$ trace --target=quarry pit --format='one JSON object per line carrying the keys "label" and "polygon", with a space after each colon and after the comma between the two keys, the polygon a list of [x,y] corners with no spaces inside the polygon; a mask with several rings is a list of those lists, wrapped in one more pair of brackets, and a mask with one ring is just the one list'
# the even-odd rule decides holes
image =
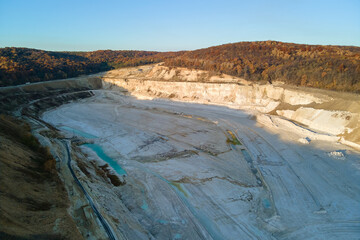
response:
{"label": "quarry pit", "polygon": [[[79,181],[92,199],[117,239],[320,239],[357,239],[360,233],[360,187],[356,183],[360,182],[360,96],[286,86],[282,83],[256,84],[227,75],[215,75],[205,71],[167,67],[158,64],[117,70],[91,76],[1,89],[3,94],[27,94],[35,97],[31,102],[13,99],[22,103],[16,113],[26,118],[32,123],[34,132],[44,145],[48,145],[57,157],[59,174],[68,185],[67,190],[73,187],[64,159],[66,155],[62,141],[71,142],[71,164]],[[79,209],[87,203],[80,190],[72,198],[72,209]],[[94,225],[86,238],[95,239],[106,238],[101,225],[97,229]],[[96,221],[96,216],[88,209],[89,213],[79,222]],[[56,96],[37,96],[40,92],[49,90],[56,91]],[[42,134],[43,130],[57,132],[61,137]],[[82,224],[82,232],[86,232],[86,224]]]}

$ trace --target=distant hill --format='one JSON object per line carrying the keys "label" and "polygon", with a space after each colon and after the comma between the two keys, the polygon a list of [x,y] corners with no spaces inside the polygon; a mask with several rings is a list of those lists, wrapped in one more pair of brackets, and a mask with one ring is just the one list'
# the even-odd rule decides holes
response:
{"label": "distant hill", "polygon": [[261,42],[243,42],[228,44],[187,52],[175,58],[165,60],[167,66],[178,66],[195,68],[205,70],[225,73],[254,81],[266,81],[270,82],[278,80],[289,84],[344,91],[356,92],[360,92],[360,47],[332,46],[309,45],[286,43],[271,41],[265,41]]}
{"label": "distant hill", "polygon": [[0,86],[6,86],[22,84],[29,82],[34,82],[65,78],[75,77],[80,75],[87,74],[96,73],[109,70],[120,67],[137,66],[162,61],[163,57],[156,57],[159,53],[155,52],[137,51],[119,51],[103,50],[91,52],[55,52],[24,48],[2,48],[0,51]]}
{"label": "distant hill", "polygon": [[122,51],[102,50],[90,52],[55,52],[23,48],[0,48],[0,86],[6,86],[41,81],[79,76],[79,75],[99,72],[121,67],[135,66],[160,62],[164,61],[167,66],[193,68],[224,73],[244,78],[251,81],[260,82],[282,81],[289,84],[343,91],[360,92],[360,47],[310,45],[287,43],[272,41],[264,41],[260,42],[243,42],[228,44],[192,51],[172,52],[130,51]]}

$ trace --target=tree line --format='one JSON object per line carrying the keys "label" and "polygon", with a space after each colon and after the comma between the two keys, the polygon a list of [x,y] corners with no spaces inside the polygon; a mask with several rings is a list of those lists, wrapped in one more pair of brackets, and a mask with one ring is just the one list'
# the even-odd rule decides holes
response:
{"label": "tree line", "polygon": [[70,77],[110,70],[115,68],[135,66],[163,62],[170,67],[186,67],[228,74],[256,82],[266,82],[281,81],[288,84],[351,92],[360,92],[360,47],[310,45],[287,43],[272,41],[264,41],[260,42],[240,42],[191,51],[171,52],[135,51],[122,51],[102,50],[90,52],[55,52],[23,48],[0,48],[0,86],[5,86]]}
{"label": "tree line", "polygon": [[360,92],[360,47],[330,46],[295,44],[271,41],[265,41],[261,42],[243,42],[212,47],[193,51],[189,51],[179,56],[165,60],[166,66],[189,67],[199,69],[218,72],[240,77],[255,82],[266,82],[281,81],[288,84],[343,91]]}
{"label": "tree line", "polygon": [[80,75],[96,73],[109,70],[116,68],[123,67],[135,66],[159,62],[164,59],[156,55],[160,54],[156,52],[138,51],[119,51],[103,50],[91,52],[55,52],[24,48],[7,47],[0,49],[0,86],[7,86],[43,81],[75,77]]}

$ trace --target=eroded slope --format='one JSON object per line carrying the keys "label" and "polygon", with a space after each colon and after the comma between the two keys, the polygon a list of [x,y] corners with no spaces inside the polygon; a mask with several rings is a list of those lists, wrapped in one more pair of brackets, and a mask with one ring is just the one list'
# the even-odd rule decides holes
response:
{"label": "eroded slope", "polygon": [[39,145],[29,132],[29,128],[23,125],[24,123],[9,117],[1,116],[0,123],[0,203],[0,239],[14,239],[18,238],[31,239],[82,239],[74,221],[67,211],[69,204],[67,193],[62,182],[58,176],[55,167],[55,162],[50,155],[44,155]]}

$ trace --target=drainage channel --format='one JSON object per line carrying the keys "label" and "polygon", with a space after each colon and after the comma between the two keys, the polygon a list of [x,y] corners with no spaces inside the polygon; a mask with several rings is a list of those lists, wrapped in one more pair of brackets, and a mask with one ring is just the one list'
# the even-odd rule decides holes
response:
{"label": "drainage channel", "polygon": [[75,181],[80,188],[83,192],[89,203],[95,214],[99,220],[110,240],[116,240],[115,236],[111,228],[107,222],[103,217],[100,212],[99,212],[92,199],[86,191],[77,177],[71,166],[71,156],[70,149],[68,143],[69,142],[63,142],[66,148],[68,157],[67,165]]}

